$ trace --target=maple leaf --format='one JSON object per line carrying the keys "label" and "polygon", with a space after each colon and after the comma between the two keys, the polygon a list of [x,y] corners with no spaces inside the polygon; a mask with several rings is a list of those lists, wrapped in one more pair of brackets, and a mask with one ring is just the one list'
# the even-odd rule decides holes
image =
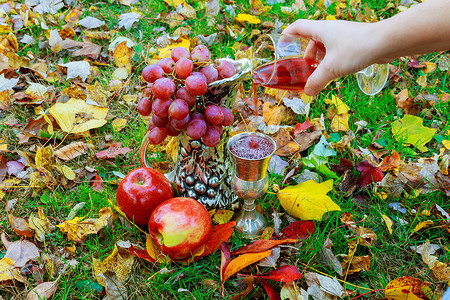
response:
{"label": "maple leaf", "polygon": [[309,128],[312,126],[310,122],[309,117],[307,117],[305,122],[301,123],[297,123],[295,128],[293,132],[294,136],[302,132],[304,132]]}
{"label": "maple leaf", "polygon": [[382,180],[384,176],[382,171],[379,168],[372,165],[368,162],[365,159],[364,161],[357,164],[356,165],[356,169],[361,172],[361,175],[359,179],[358,178],[358,183],[359,187],[364,188],[373,182],[378,182]]}
{"label": "maple leaf", "polygon": [[403,118],[392,123],[391,131],[394,136],[396,140],[400,141],[406,144],[410,144],[416,147],[419,151],[424,152],[428,150],[424,145],[430,141],[433,137],[437,129],[430,128],[423,126],[423,119],[415,116],[409,115],[405,115]]}

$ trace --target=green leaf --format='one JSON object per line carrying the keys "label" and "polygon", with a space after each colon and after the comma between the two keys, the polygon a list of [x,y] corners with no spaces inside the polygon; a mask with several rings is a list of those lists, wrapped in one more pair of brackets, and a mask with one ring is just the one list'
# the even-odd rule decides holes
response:
{"label": "green leaf", "polygon": [[392,123],[392,133],[397,141],[401,141],[405,144],[409,144],[415,146],[419,151],[424,152],[428,150],[425,146],[433,137],[437,129],[430,128],[423,126],[423,119],[415,116],[409,115],[405,115],[403,118]]}

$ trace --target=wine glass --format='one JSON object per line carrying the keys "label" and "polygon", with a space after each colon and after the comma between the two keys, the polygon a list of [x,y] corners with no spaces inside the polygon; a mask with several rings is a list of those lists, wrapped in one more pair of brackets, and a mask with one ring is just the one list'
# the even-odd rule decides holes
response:
{"label": "wine glass", "polygon": [[244,237],[251,239],[258,238],[267,226],[266,218],[263,215],[256,211],[254,202],[267,192],[269,180],[267,174],[268,165],[271,157],[276,149],[276,144],[273,139],[264,134],[255,132],[242,132],[230,138],[227,143],[227,148],[231,156],[233,164],[233,173],[232,188],[235,194],[240,198],[244,200],[244,206],[238,217],[235,219],[236,223],[235,229],[243,234]]}
{"label": "wine glass", "polygon": [[[254,85],[287,90],[295,90],[300,91],[304,89],[307,80],[317,67],[324,53],[325,49],[322,44],[316,43],[317,50],[314,58],[310,55],[315,51],[307,51],[310,40],[302,37],[283,34],[264,34],[259,37],[255,43],[252,54],[252,62],[253,66],[252,77]],[[389,64],[374,64],[356,73],[356,76],[359,88],[367,95],[375,95],[383,88],[388,78],[389,72]]]}

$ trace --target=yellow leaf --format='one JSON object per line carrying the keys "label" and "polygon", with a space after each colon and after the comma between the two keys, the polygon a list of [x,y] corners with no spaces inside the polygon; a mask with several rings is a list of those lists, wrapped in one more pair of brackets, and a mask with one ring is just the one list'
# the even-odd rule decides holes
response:
{"label": "yellow leaf", "polygon": [[89,219],[83,220],[83,218],[75,217],[74,219],[66,221],[56,226],[59,227],[62,232],[67,234],[68,239],[78,243],[82,243],[86,239],[87,235],[92,234],[96,234],[100,230],[111,222],[113,215],[111,208],[107,207],[103,207],[99,212],[99,219]]}
{"label": "yellow leaf", "polygon": [[425,221],[421,222],[420,223],[416,225],[413,231],[416,232],[418,232],[420,229],[428,227],[434,224],[434,222],[430,220]]}
{"label": "yellow leaf", "polygon": [[336,20],[336,17],[333,15],[327,15],[326,20]]}
{"label": "yellow leaf", "polygon": [[14,264],[15,262],[9,258],[5,257],[3,257],[0,261],[0,282],[2,282],[9,281],[15,279],[15,275],[17,275],[20,271],[16,269],[14,269]]}
{"label": "yellow leaf", "polygon": [[268,125],[278,125],[281,123],[283,115],[281,112],[281,107],[277,106],[279,105],[274,105],[273,108],[270,108],[270,103],[266,101],[263,105],[263,118],[264,122]]}
{"label": "yellow leaf", "polygon": [[312,180],[309,180],[294,186],[290,186],[278,192],[278,196],[280,203],[287,213],[297,218],[304,220],[321,220],[324,213],[331,211],[339,211],[342,209],[326,195],[332,188],[333,180],[329,180],[320,184],[319,184]]}
{"label": "yellow leaf", "polygon": [[49,112],[54,117],[61,128],[64,132],[73,133],[82,133],[91,129],[100,127],[107,123],[105,119],[108,113],[109,109],[87,104],[86,102],[78,99],[71,99],[65,103],[57,103],[50,108]]}
{"label": "yellow leaf", "polygon": [[444,147],[448,150],[450,150],[450,140],[443,140],[442,143]]}
{"label": "yellow leaf", "polygon": [[113,120],[111,125],[112,125],[113,130],[117,132],[121,131],[126,125],[127,123],[127,119],[121,118],[117,118]]}
{"label": "yellow leaf", "polygon": [[119,282],[124,284],[130,275],[132,266],[134,261],[134,256],[130,254],[129,250],[121,247],[116,244],[111,254],[106,258],[102,261],[93,258],[94,272],[99,283],[101,283],[104,287],[105,283],[102,277],[98,276],[99,274],[104,273],[108,271],[112,272],[116,275]]}
{"label": "yellow leaf", "polygon": [[332,99],[325,99],[325,103],[334,105],[337,110],[337,113],[338,115],[348,113],[348,112],[350,109],[342,100],[334,95],[332,95]]}
{"label": "yellow leaf", "polygon": [[177,5],[184,4],[187,2],[185,0],[163,0],[170,5],[171,5],[176,8],[177,7],[179,6]]}
{"label": "yellow leaf", "polygon": [[349,116],[347,113],[343,113],[335,116],[333,118],[330,125],[333,132],[344,131],[344,132],[349,131],[349,127],[348,122]]}
{"label": "yellow leaf", "polygon": [[56,161],[53,150],[52,146],[46,146],[48,147],[42,148],[38,147],[36,153],[35,158],[35,162],[36,168],[43,168],[49,171],[51,171],[56,165]]}
{"label": "yellow leaf", "polygon": [[38,241],[43,242],[45,241],[45,236],[46,234],[51,232],[50,221],[45,216],[41,207],[40,206],[37,218],[32,212],[28,220],[28,223],[31,229],[35,230],[35,235]]}
{"label": "yellow leaf", "polygon": [[385,288],[385,298],[389,300],[406,300],[404,299],[413,300],[418,300],[429,299],[423,292],[423,288],[427,286],[427,285],[417,278],[414,278],[405,276],[403,277],[397,278],[388,283],[388,284]]}
{"label": "yellow leaf", "polygon": [[247,14],[238,14],[235,18],[236,21],[241,23],[245,23],[245,22],[253,24],[260,24],[261,22],[262,21],[258,18],[254,16]]}
{"label": "yellow leaf", "polygon": [[172,137],[169,141],[167,145],[165,150],[166,150],[167,155],[171,158],[173,162],[176,162],[178,157],[177,144],[177,139],[176,137]]}
{"label": "yellow leaf", "polygon": [[431,62],[425,62],[425,68],[423,70],[425,74],[431,73],[435,71],[437,67],[435,63]]}
{"label": "yellow leaf", "polygon": [[181,42],[169,45],[164,48],[160,49],[159,50],[159,54],[154,56],[153,58],[160,58],[158,59],[170,57],[173,49],[179,47],[183,47],[189,50],[190,45],[190,41],[187,39],[182,39]]}
{"label": "yellow leaf", "polygon": [[131,70],[131,58],[134,53],[133,52],[132,48],[128,47],[127,45],[127,41],[123,41],[122,43],[118,44],[114,50],[113,55],[115,62],[116,66],[120,68],[121,67],[125,67],[128,71]]}
{"label": "yellow leaf", "polygon": [[268,251],[256,253],[249,253],[243,254],[232,260],[230,262],[227,266],[224,272],[223,271],[224,276],[221,281],[224,282],[230,277],[240,270],[254,263],[259,261],[264,258],[270,255],[272,251],[268,249]]}
{"label": "yellow leaf", "polygon": [[426,88],[427,86],[427,74],[423,75],[417,78],[416,82],[423,88]]}
{"label": "yellow leaf", "polygon": [[382,217],[388,230],[391,235],[392,233],[392,227],[393,223],[391,219],[385,215],[383,214],[382,213]]}
{"label": "yellow leaf", "polygon": [[56,165],[56,167],[66,178],[70,180],[74,180],[76,177],[76,175],[74,171],[69,167],[67,165],[59,164],[60,165]]}
{"label": "yellow leaf", "polygon": [[405,115],[402,119],[393,121],[391,130],[396,140],[404,143],[405,144],[410,144],[418,148],[419,151],[423,152],[427,151],[425,144],[429,142],[433,137],[437,129],[430,128],[423,126],[423,119],[416,116],[409,115]]}
{"label": "yellow leaf", "polygon": [[171,260],[170,259],[169,257],[163,254],[154,242],[150,234],[146,234],[146,248],[147,252],[151,258],[153,258],[156,262],[161,263],[167,263]]}
{"label": "yellow leaf", "polygon": [[233,216],[234,212],[231,210],[218,209],[214,215],[212,219],[212,220],[218,224],[224,224],[230,221]]}

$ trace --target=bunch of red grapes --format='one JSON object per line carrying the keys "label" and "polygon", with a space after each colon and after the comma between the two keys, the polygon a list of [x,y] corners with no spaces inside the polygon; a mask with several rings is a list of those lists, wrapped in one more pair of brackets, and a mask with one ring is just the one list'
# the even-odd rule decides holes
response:
{"label": "bunch of red grapes", "polygon": [[156,64],[147,65],[142,72],[142,77],[148,84],[144,92],[144,96],[139,102],[137,109],[142,116],[150,116],[148,139],[154,145],[162,143],[168,136],[176,136],[185,130],[188,136],[193,139],[200,139],[207,146],[212,147],[218,144],[224,127],[233,124],[234,116],[228,108],[210,104],[205,107],[196,104],[207,91],[209,84],[217,80],[231,77],[237,73],[233,64],[228,61],[217,63],[211,62],[211,53],[206,46],[198,45],[190,52],[186,48],[178,47],[172,50],[170,58],[163,58]]}

